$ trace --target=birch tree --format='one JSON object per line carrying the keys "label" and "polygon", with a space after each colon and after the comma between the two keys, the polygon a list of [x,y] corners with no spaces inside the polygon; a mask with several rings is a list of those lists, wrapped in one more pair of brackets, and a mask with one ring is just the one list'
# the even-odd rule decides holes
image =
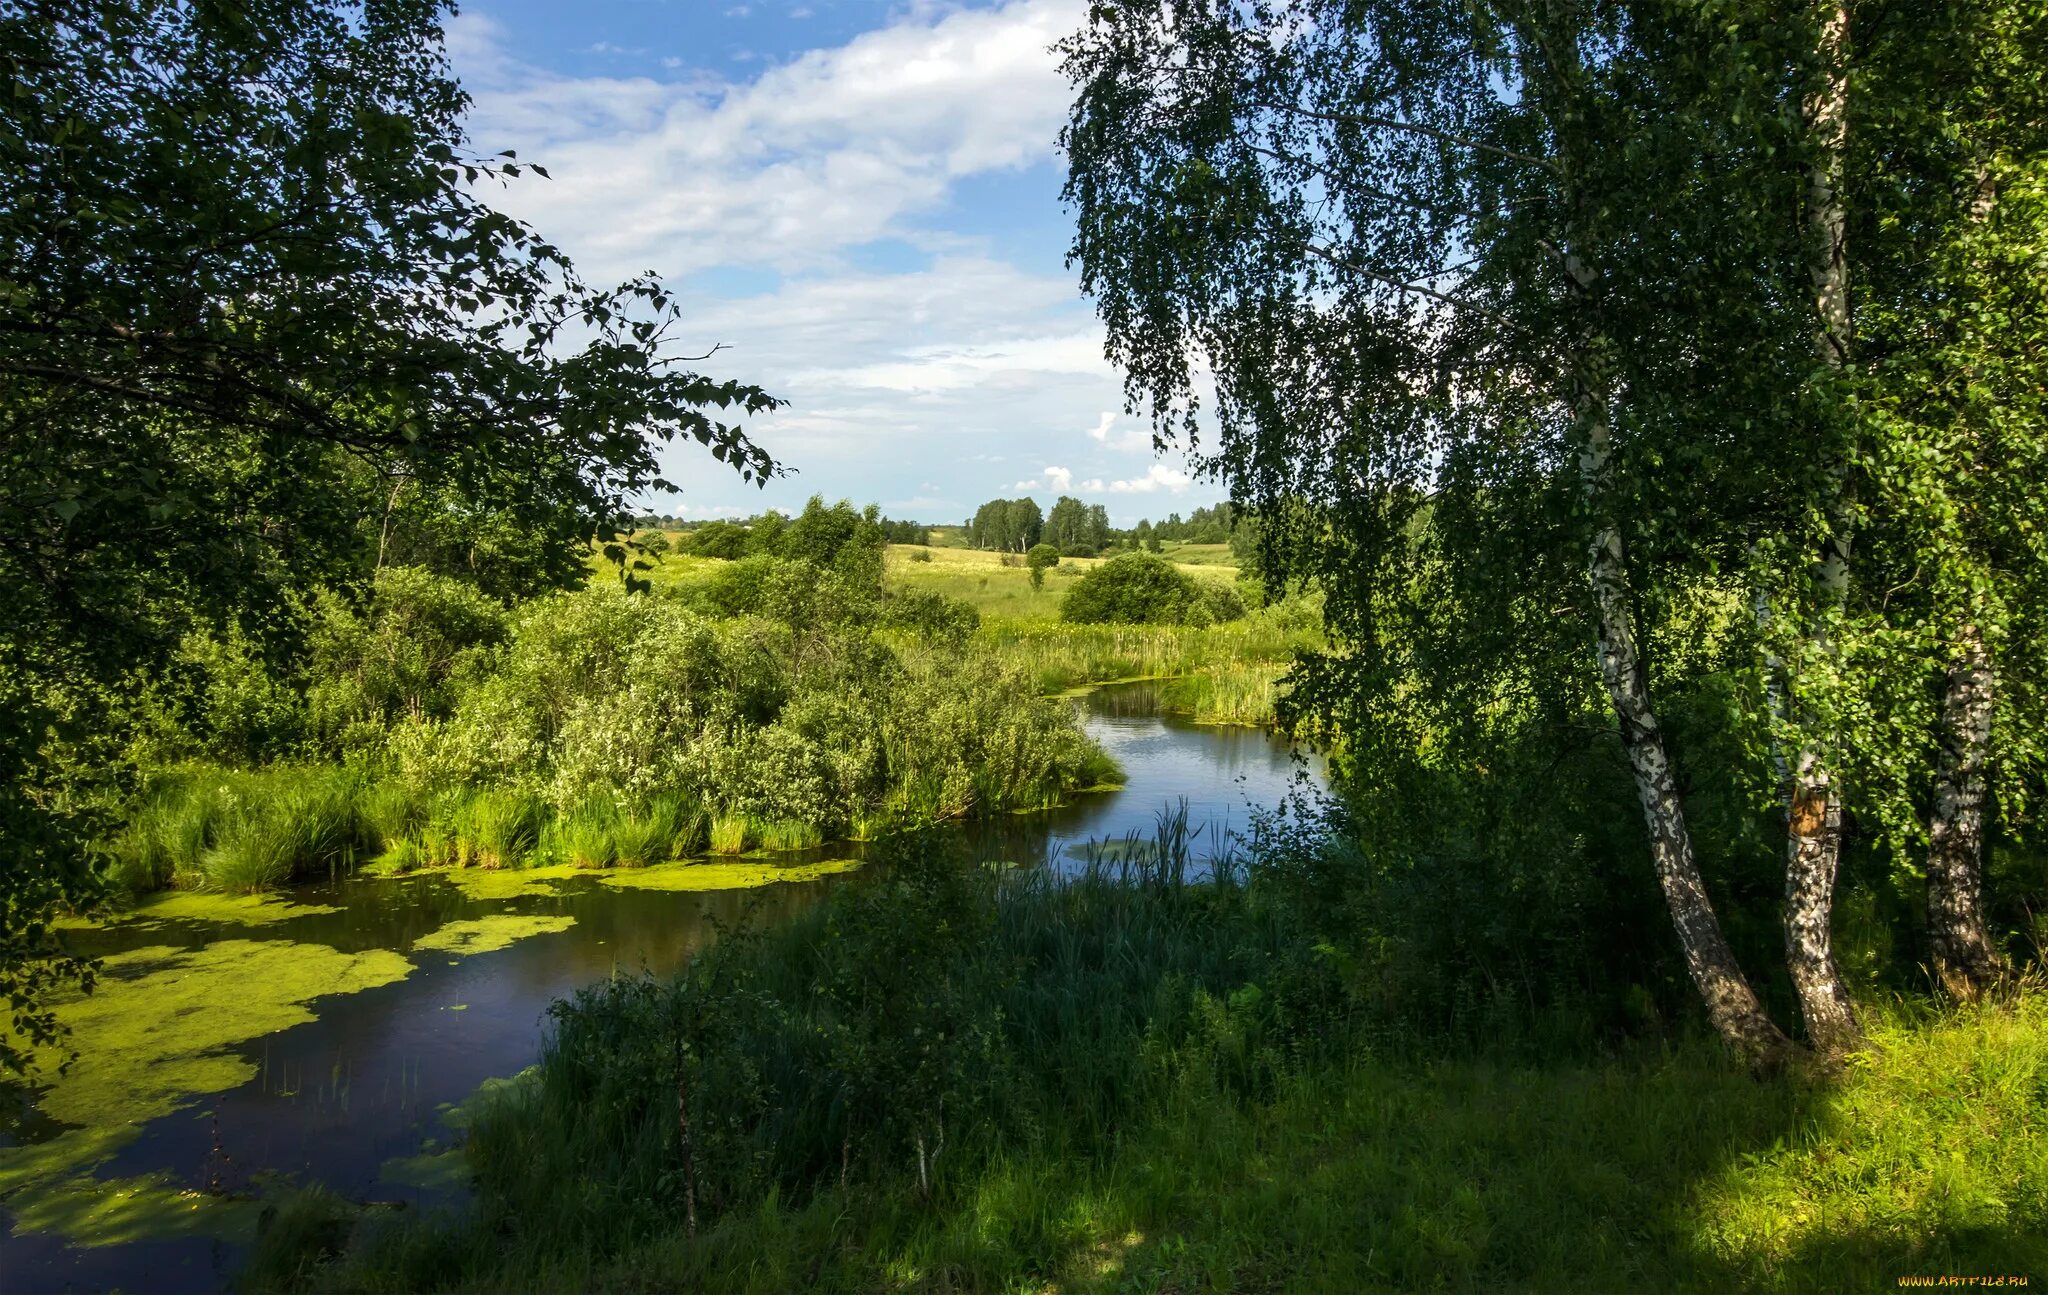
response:
{"label": "birch tree", "polygon": [[1907,13],[1859,10],[1858,73],[1873,121],[1848,156],[1851,183],[1870,196],[1852,236],[1867,283],[1854,315],[1868,371],[1859,388],[1868,424],[1870,577],[1859,584],[1860,731],[1856,754],[1869,814],[1901,858],[1924,863],[1929,961],[1938,981],[1955,997],[1974,998],[1999,981],[2005,962],[1984,917],[1983,862],[1991,838],[2022,831],[2042,772],[2044,619],[2048,608],[2048,437],[2042,375],[2048,364],[2048,94],[2038,70],[2048,58],[2048,12],[2010,0],[1984,0]]}
{"label": "birch tree", "polygon": [[[1497,509],[1531,544],[1568,534],[1581,552],[1582,586],[1567,611],[1580,619],[1638,794],[1652,864],[1690,973],[1716,1029],[1740,1053],[1767,1062],[1788,1048],[1737,964],[1705,888],[1644,657],[1646,575],[1632,557],[1639,542],[1669,551],[1684,492],[1657,469],[1683,441],[1664,404],[1636,396],[1674,360],[1664,336],[1676,289],[1696,319],[1716,319],[1721,293],[1736,317],[1770,296],[1687,225],[1697,129],[1715,124],[1647,93],[1678,36],[1606,7],[1573,5],[1128,3],[1096,6],[1090,27],[1064,47],[1079,96],[1065,139],[1079,230],[1073,254],[1108,326],[1109,351],[1161,435],[1197,440],[1207,417],[1218,436],[1212,459],[1238,498],[1275,517],[1296,502],[1341,536],[1342,569],[1322,568],[1332,627],[1351,650],[1368,641],[1377,603],[1398,598],[1408,534],[1421,503],[1461,461],[1503,454],[1536,463],[1557,516]],[[1450,542],[1453,564],[1503,539],[1473,534]],[[1290,556],[1282,528],[1267,528],[1281,566]],[[1336,668],[1370,684],[1357,661]],[[1691,508],[1709,526],[1721,508]]]}

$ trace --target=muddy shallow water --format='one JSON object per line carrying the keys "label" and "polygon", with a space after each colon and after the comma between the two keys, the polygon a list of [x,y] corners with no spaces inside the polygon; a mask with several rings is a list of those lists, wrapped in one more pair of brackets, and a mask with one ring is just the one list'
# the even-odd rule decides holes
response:
{"label": "muddy shallow water", "polygon": [[[101,988],[73,1024],[83,1054],[71,1074],[34,1092],[9,1094],[0,1114],[0,1280],[9,1293],[52,1290],[213,1291],[228,1282],[261,1208],[250,1201],[274,1178],[321,1183],[346,1196],[415,1210],[460,1200],[459,1163],[442,1152],[458,1135],[453,1107],[487,1081],[516,1073],[534,1060],[549,1003],[611,972],[674,969],[725,925],[784,920],[866,874],[841,846],[793,860],[683,866],[604,874],[541,872],[350,879],[229,905],[180,897],[118,925],[74,933],[79,947],[110,959]],[[1090,842],[1152,836],[1159,812],[1185,799],[1199,857],[1248,829],[1250,807],[1277,805],[1296,778],[1320,779],[1321,766],[1260,731],[1198,726],[1157,714],[1150,685],[1106,687],[1077,700],[1088,728],[1126,770],[1125,788],[975,831],[981,855],[1029,866],[1077,867]]]}

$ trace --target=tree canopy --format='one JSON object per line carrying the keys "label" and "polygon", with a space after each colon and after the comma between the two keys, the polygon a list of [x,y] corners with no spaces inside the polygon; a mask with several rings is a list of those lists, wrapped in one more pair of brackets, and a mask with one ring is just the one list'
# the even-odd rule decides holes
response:
{"label": "tree canopy", "polygon": [[0,290],[0,689],[8,796],[0,811],[0,848],[12,862],[0,887],[0,980],[27,1035],[41,1029],[35,994],[52,906],[90,893],[75,826],[92,802],[89,771],[112,767],[119,679],[159,669],[192,625],[243,625],[261,642],[289,632],[287,609],[316,582],[361,582],[396,558],[476,568],[479,546],[510,556],[507,595],[580,580],[592,535],[610,541],[635,494],[664,488],[655,452],[664,441],[696,441],[748,481],[766,480],[777,466],[731,419],[777,406],[759,387],[694,371],[676,305],[652,273],[613,288],[587,285],[557,246],[487,204],[489,189],[542,168],[471,151],[461,124],[468,101],[446,65],[440,0],[233,0],[170,6],[147,0],[37,0],[0,12]]}

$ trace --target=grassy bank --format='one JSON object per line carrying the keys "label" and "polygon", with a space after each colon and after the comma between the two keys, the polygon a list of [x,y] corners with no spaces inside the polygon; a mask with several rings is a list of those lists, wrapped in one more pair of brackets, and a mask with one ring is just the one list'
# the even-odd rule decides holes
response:
{"label": "grassy bank", "polygon": [[152,715],[137,791],[105,853],[130,894],[175,886],[247,893],[375,862],[394,872],[422,867],[635,866],[681,858],[805,850],[833,840],[865,840],[934,823],[1048,808],[1073,793],[1120,782],[1120,772],[1062,705],[1040,696],[1034,677],[973,640],[973,611],[939,600],[882,597],[879,550],[851,575],[817,563],[768,557],[715,563],[702,586],[636,597],[612,585],[537,598],[507,610],[442,577],[387,571],[363,608],[326,598],[310,633],[304,674],[278,679],[244,658],[216,650],[191,691]]}
{"label": "grassy bank", "polygon": [[1595,1041],[1571,1018],[1533,1019],[1504,1001],[1417,1015],[1385,1000],[1359,946],[1318,932],[1312,895],[1279,869],[1186,886],[1169,865],[1060,884],[1029,876],[1000,883],[940,861],[905,858],[886,882],[845,891],[823,910],[775,933],[729,941],[676,982],[614,979],[559,1007],[540,1066],[476,1108],[468,1150],[480,1203],[462,1219],[360,1225],[337,1261],[273,1241],[258,1259],[267,1281],[339,1290],[873,1290],[1854,1289],[1895,1286],[1900,1275],[2048,1273],[2048,1013],[2037,995],[2012,1007],[1937,1014],[1899,1003],[1877,1009],[1872,1047],[1840,1073],[1752,1077],[1688,1034]]}

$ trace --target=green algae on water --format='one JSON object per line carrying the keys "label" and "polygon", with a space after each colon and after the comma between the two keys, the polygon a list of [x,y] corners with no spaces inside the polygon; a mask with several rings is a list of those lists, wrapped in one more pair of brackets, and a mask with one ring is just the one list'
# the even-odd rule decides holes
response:
{"label": "green algae on water", "polygon": [[552,895],[561,893],[556,881],[589,875],[588,871],[568,865],[552,865],[520,869],[455,868],[426,870],[407,875],[417,876],[428,872],[440,876],[462,891],[467,898],[480,901],[509,899],[537,895]]}
{"label": "green algae on water", "polygon": [[498,914],[481,918],[453,921],[415,940],[412,947],[415,951],[434,950],[461,956],[497,951],[527,937],[563,931],[576,924],[574,917],[518,914]]}
{"label": "green algae on water", "polygon": [[605,885],[619,888],[670,891],[701,891],[748,888],[783,882],[803,882],[854,870],[861,866],[860,861],[847,859],[786,866],[749,863],[710,863],[659,865],[645,868],[611,871],[597,874]]}
{"label": "green algae on water", "polygon": [[114,912],[99,918],[67,918],[59,924],[67,929],[83,929],[101,926],[156,926],[168,922],[183,922],[265,926],[302,917],[330,914],[341,911],[337,906],[321,904],[299,904],[272,894],[232,895],[193,891],[168,891],[151,896],[130,909]]}
{"label": "green algae on water", "polygon": [[78,1055],[67,1072],[56,1072],[54,1051],[42,1054],[44,1089],[35,1100],[41,1115],[72,1127],[54,1138],[0,1150],[0,1190],[18,1230],[53,1229],[84,1245],[125,1241],[148,1221],[194,1213],[196,1204],[159,1179],[97,1180],[88,1172],[138,1135],[143,1124],[193,1105],[200,1097],[237,1088],[255,1075],[256,1065],[234,1052],[238,1044],[315,1019],[307,1004],[326,995],[357,992],[405,979],[413,964],[387,949],[348,954],[321,944],[236,939],[194,949],[154,946],[109,956],[97,992],[60,1003],[56,1013]]}

